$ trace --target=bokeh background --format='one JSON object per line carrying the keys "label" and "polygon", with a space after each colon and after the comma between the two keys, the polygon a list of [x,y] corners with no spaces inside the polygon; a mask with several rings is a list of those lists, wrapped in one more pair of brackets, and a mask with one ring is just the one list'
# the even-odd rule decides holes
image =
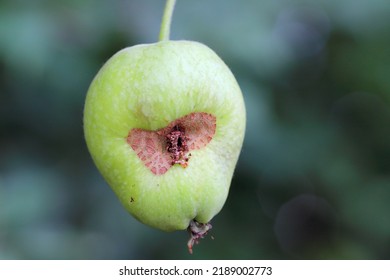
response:
{"label": "bokeh background", "polygon": [[189,255],[186,248],[187,232],[164,233],[139,223],[126,212],[96,169],[88,153],[83,137],[82,117],[84,100],[89,84],[103,63],[118,50],[135,44],[156,42],[158,36],[164,0],[117,0],[103,1],[81,0],[7,0],[0,3],[0,259],[390,259],[390,5],[388,0],[320,0],[316,1],[256,0],[178,0],[172,23],[171,38],[200,41],[214,49],[231,68],[242,88],[247,107],[247,131],[244,145],[225,207],[213,220],[212,240],[209,234]]}

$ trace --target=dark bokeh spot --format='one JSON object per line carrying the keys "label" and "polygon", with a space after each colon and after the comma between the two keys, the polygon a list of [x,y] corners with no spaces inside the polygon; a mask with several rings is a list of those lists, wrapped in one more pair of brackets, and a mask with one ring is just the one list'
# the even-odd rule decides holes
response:
{"label": "dark bokeh spot", "polygon": [[313,255],[313,250],[318,252],[323,248],[330,245],[332,241],[332,237],[335,229],[335,217],[331,207],[323,198],[308,194],[304,194],[293,198],[282,206],[279,211],[276,218],[274,229],[281,247],[285,251],[294,256],[299,258],[320,257]]}

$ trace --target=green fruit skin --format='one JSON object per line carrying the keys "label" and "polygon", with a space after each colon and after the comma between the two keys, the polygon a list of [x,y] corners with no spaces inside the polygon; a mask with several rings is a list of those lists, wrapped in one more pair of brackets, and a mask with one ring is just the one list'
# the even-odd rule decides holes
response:
{"label": "green fruit skin", "polygon": [[[138,45],[121,50],[108,60],[93,80],[87,94],[84,111],[84,130],[87,146],[98,169],[128,211],[137,219],[145,224],[166,231],[181,230],[186,229],[192,219],[202,223],[207,223],[220,211],[226,201],[232,177],[242,145],[245,131],[246,115],[242,93],[232,73],[222,60],[209,48],[200,43],[188,41],[162,41],[154,44]],[[206,147],[191,151],[188,167],[184,168],[177,164],[171,167],[165,174],[157,176],[150,171],[138,157],[126,140],[130,130],[136,128],[156,130],[166,126],[172,121],[192,112],[204,112],[212,114],[216,117],[216,131],[214,137]]]}

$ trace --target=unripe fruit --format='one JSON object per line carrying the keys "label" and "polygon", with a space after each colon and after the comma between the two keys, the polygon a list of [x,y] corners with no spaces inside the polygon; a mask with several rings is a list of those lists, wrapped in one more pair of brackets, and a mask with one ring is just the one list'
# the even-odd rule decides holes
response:
{"label": "unripe fruit", "polygon": [[188,41],[168,41],[146,45],[139,45],[123,49],[110,58],[95,77],[88,91],[84,111],[84,129],[87,145],[96,165],[124,206],[135,218],[148,225],[166,231],[190,229],[192,236],[189,247],[211,227],[208,223],[221,209],[226,201],[233,173],[242,145],[245,128],[245,107],[240,89],[232,73],[224,63],[212,50],[200,43]]}

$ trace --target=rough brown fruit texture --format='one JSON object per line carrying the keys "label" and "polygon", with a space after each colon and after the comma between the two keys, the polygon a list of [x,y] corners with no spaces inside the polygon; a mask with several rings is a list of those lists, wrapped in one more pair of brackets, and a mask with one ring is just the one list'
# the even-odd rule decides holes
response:
{"label": "rough brown fruit texture", "polygon": [[212,114],[201,112],[194,112],[173,121],[163,128],[153,131],[136,128],[131,129],[127,138],[127,142],[148,169],[156,175],[162,175],[168,171],[170,167],[175,164],[179,164],[183,167],[187,167],[189,163],[190,151],[200,149],[206,146],[212,139],[216,130],[216,117]]}

